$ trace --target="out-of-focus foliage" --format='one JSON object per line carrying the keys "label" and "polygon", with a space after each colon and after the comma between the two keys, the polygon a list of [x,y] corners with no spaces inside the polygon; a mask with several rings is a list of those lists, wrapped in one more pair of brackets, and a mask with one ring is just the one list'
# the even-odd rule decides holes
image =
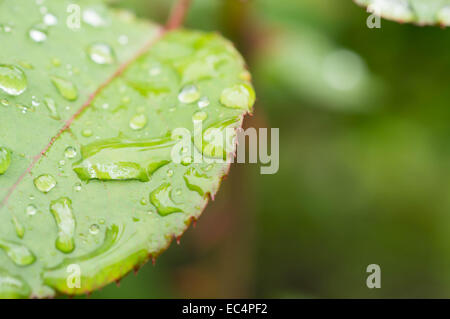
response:
{"label": "out-of-focus foliage", "polygon": [[[116,296],[146,296],[153,297],[161,289],[161,296],[198,297],[450,297],[450,163],[450,128],[448,124],[450,93],[448,89],[450,30],[431,27],[419,27],[381,20],[381,29],[370,29],[365,25],[368,14],[351,1],[319,0],[260,0],[246,1],[194,0],[195,5],[188,18],[187,27],[219,30],[239,43],[254,74],[259,99],[255,116],[247,125],[280,128],[280,169],[277,175],[261,176],[256,166],[237,167],[223,184],[224,192],[206,212],[196,228],[188,232],[182,242],[183,249],[173,249],[159,259],[155,269],[160,275],[158,279],[143,277],[127,288],[113,290]],[[366,87],[362,90],[331,90],[323,76],[327,65],[337,65],[319,57],[314,52],[322,53],[322,57],[340,51],[350,61],[347,73],[337,62],[338,78],[343,81],[355,71],[354,66],[363,66]],[[366,287],[366,266],[373,263],[380,264],[382,271],[382,288],[371,290]],[[142,3],[167,3],[167,1],[135,1],[141,15],[154,15]],[[317,67],[318,74],[302,72],[307,67]],[[244,26],[240,33],[232,25]],[[233,201],[226,200],[233,193]]]}

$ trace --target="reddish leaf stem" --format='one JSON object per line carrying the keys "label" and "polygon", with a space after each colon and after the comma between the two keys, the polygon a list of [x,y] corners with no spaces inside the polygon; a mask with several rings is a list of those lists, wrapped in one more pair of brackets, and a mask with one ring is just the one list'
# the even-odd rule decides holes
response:
{"label": "reddish leaf stem", "polygon": [[178,0],[173,7],[167,23],[166,28],[167,30],[171,30],[176,29],[181,27],[186,17],[189,8],[192,1],[190,0]]}

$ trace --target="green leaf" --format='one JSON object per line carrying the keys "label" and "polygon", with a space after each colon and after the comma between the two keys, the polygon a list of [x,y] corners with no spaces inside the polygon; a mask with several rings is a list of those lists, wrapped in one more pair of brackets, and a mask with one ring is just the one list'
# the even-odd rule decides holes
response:
{"label": "green leaf", "polygon": [[[0,0],[0,222],[0,297],[51,297],[57,293],[74,294],[86,293],[119,279],[151,258],[155,258],[201,214],[211,196],[217,192],[221,180],[229,168],[229,164],[219,161],[235,150],[233,139],[223,147],[214,134],[241,126],[244,115],[251,111],[255,97],[243,60],[231,44],[216,34],[182,30],[167,32],[157,25],[139,20],[127,12],[108,9],[99,1],[78,1],[82,16],[80,28],[69,28],[74,22],[72,0],[47,0],[43,6],[34,1]],[[180,148],[181,135],[177,128],[190,133],[184,148]],[[202,121],[202,129],[194,131],[194,121]],[[180,155],[181,161],[174,161],[174,155]],[[79,287],[75,277],[79,269]]]}
{"label": "green leaf", "polygon": [[446,26],[450,25],[450,0],[354,0],[358,4],[367,7],[369,11],[388,19],[404,23],[414,23],[420,25],[437,25]]}

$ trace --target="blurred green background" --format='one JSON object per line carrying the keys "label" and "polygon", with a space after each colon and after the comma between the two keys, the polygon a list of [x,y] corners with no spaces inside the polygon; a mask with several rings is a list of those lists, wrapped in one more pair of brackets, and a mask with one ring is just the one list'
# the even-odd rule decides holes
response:
{"label": "blurred green background", "polygon": [[[190,228],[183,237],[179,246],[173,245],[155,263],[143,267],[137,276],[131,274],[122,280],[119,288],[112,284],[91,296],[97,298],[349,298],[409,298],[450,297],[450,124],[450,79],[450,31],[434,27],[418,27],[381,20],[381,29],[369,29],[366,25],[367,13],[349,0],[194,0],[185,27],[219,32],[231,39],[245,56],[253,76],[258,98],[254,116],[246,118],[246,126],[280,128],[280,169],[276,175],[259,175],[259,165],[234,165],[214,202],[210,204],[195,228]],[[109,0],[113,6],[129,8],[141,17],[164,23],[169,13],[172,0]],[[382,289],[368,289],[366,267],[371,263],[380,264]]]}

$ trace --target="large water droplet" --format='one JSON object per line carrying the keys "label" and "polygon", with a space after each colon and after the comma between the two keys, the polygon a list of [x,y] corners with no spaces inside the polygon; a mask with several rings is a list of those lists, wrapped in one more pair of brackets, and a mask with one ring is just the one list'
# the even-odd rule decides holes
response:
{"label": "large water droplet", "polygon": [[13,96],[17,96],[21,94],[26,90],[27,86],[27,80],[24,72],[19,68],[17,66],[0,64],[0,89],[1,89],[8,94]]}
{"label": "large water droplet", "polygon": [[32,252],[26,247],[22,245],[6,240],[0,239],[0,248],[3,249],[8,256],[16,265],[21,266],[26,266],[32,264],[36,259]]}
{"label": "large water droplet", "polygon": [[146,126],[147,122],[147,116],[144,114],[139,114],[132,117],[129,123],[130,128],[134,130],[138,130],[142,129]]}
{"label": "large water droplet", "polygon": [[51,202],[50,207],[50,211],[54,217],[57,224],[58,230],[58,236],[56,242],[56,248],[65,253],[69,253],[73,251],[75,247],[74,241],[75,225],[75,221],[72,210],[72,203],[70,199],[65,197],[59,199]]}
{"label": "large water droplet", "polygon": [[200,92],[197,86],[195,85],[186,85],[180,92],[178,96],[179,101],[186,104],[194,103],[200,99]]}
{"label": "large water droplet", "polygon": [[60,94],[67,100],[71,101],[75,101],[78,97],[78,93],[77,89],[73,83],[72,82],[62,78],[54,76],[52,76],[51,79],[52,82]]}
{"label": "large water droplet", "polygon": [[210,126],[200,135],[201,132],[196,132],[196,135],[194,139],[194,143],[197,149],[205,155],[205,156],[215,158],[226,160],[229,154],[233,152],[235,145],[234,143],[236,135],[235,128],[239,122],[239,118],[233,118],[229,119],[226,119]]}
{"label": "large water droplet", "polygon": [[43,42],[47,40],[47,32],[43,29],[37,26],[32,28],[31,28],[28,33],[29,37],[35,42],[39,43]]}
{"label": "large water droplet", "polygon": [[11,163],[11,152],[7,149],[3,147],[0,147],[0,175],[4,174],[8,169]]}
{"label": "large water droplet", "polygon": [[193,191],[197,192],[199,195],[204,196],[208,191],[211,187],[212,183],[211,179],[206,175],[201,173],[197,170],[194,168],[190,168],[184,175],[184,179],[188,188]]}
{"label": "large water droplet", "polygon": [[34,184],[36,188],[40,191],[44,193],[47,193],[51,191],[56,185],[57,184],[55,179],[52,175],[46,174],[44,174],[34,179]]}
{"label": "large water droplet", "polygon": [[223,105],[227,107],[234,108],[249,110],[251,109],[255,101],[255,94],[254,90],[250,85],[246,84],[240,84],[224,89],[221,95],[220,100]]}
{"label": "large water droplet", "polygon": [[169,137],[163,137],[150,140],[132,140],[124,138],[116,138],[97,141],[81,147],[81,152],[83,159],[74,165],[73,169],[77,174],[80,179],[85,180],[97,179],[102,180],[133,180],[148,181],[150,176],[161,167],[169,163],[171,158],[171,149],[176,142]]}
{"label": "large water droplet", "polygon": [[172,186],[168,183],[164,183],[154,190],[150,195],[150,199],[151,203],[155,206],[158,212],[161,216],[165,216],[170,214],[184,211],[180,208],[176,207],[176,205],[171,198]]}
{"label": "large water droplet", "polygon": [[94,43],[88,47],[88,54],[91,60],[96,63],[99,64],[110,64],[114,63],[115,59],[115,56],[113,50],[108,44],[102,43]]}

